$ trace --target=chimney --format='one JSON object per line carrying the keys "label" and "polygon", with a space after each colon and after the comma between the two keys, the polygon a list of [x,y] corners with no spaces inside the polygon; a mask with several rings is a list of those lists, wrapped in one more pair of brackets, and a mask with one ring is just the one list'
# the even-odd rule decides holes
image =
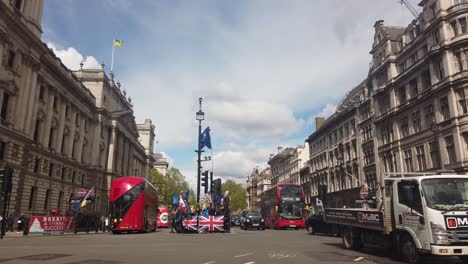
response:
{"label": "chimney", "polygon": [[316,124],[316,130],[317,130],[322,126],[325,121],[325,118],[323,117],[317,117],[315,118]]}
{"label": "chimney", "polygon": [[278,153],[280,153],[283,149],[283,147],[279,146],[276,148],[278,149]]}

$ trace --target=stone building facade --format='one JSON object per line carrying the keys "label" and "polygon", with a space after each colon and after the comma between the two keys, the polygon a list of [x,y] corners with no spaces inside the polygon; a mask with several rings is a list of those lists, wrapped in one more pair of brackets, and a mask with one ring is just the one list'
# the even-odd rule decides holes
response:
{"label": "stone building facade", "polygon": [[[333,115],[307,139],[311,148],[309,164],[301,173],[304,188],[311,188],[311,196],[318,194],[318,185],[326,185],[329,193],[354,187],[365,183],[372,189],[378,188],[384,174],[390,172],[421,172],[445,169],[453,170],[459,173],[466,173],[468,166],[468,110],[466,92],[468,85],[468,5],[466,1],[452,0],[424,0],[419,4],[422,8],[421,14],[406,27],[398,27],[384,26],[383,21],[376,21],[375,26],[374,41],[370,52],[373,58],[366,81],[350,92],[356,96],[344,100]],[[359,183],[355,182],[330,167],[337,167],[336,155],[345,157],[343,162],[347,162],[347,150],[340,154],[340,144],[346,147],[346,142],[335,142],[335,130],[344,125],[354,123],[355,134],[350,141],[351,152],[351,173]],[[345,111],[341,110],[346,101],[351,102],[352,107]]]}
{"label": "stone building facade", "polygon": [[303,167],[309,158],[309,148],[306,141],[306,145],[300,146],[293,148],[289,147],[284,149],[278,146],[278,152],[276,155],[272,155],[268,163],[271,169],[271,186],[273,187],[280,183],[293,183],[300,184],[299,172]]}
{"label": "stone building facade", "polygon": [[[51,208],[58,208],[62,214],[70,210],[68,198],[80,188],[95,188],[96,202],[83,210],[106,213],[110,183],[116,177],[129,174],[145,176],[147,164],[145,149],[138,141],[138,132],[134,119],[131,103],[105,75],[103,69],[88,71],[82,69],[77,72],[69,71],[47,46],[41,40],[41,25],[43,0],[0,0],[0,163],[6,163],[14,169],[13,186],[10,207],[10,213],[46,214]],[[109,93],[107,97],[99,89],[107,89]]]}
{"label": "stone building facade", "polygon": [[169,163],[167,159],[164,155],[163,153],[156,153],[152,156],[154,156],[154,160],[155,160],[153,164],[153,168],[163,175],[166,175],[167,171],[168,171]]}

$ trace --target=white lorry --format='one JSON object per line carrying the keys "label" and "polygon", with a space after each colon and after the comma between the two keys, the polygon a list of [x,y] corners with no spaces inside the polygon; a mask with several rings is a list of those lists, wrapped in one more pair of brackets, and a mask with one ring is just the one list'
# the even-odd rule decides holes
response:
{"label": "white lorry", "polygon": [[351,208],[325,208],[325,219],[327,223],[339,225],[345,249],[358,249],[369,244],[385,246],[396,250],[403,260],[409,263],[420,263],[423,254],[451,256],[458,256],[464,263],[468,263],[468,176],[464,175],[439,173],[435,174],[413,174],[393,173],[385,176],[382,185],[377,192],[377,209]]}

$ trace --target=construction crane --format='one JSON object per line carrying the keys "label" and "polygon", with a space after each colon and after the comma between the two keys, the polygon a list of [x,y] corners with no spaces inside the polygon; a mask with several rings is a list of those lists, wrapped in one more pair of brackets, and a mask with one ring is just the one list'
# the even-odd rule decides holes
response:
{"label": "construction crane", "polygon": [[400,0],[400,4],[404,4],[417,20],[418,17],[418,13],[417,11],[411,4],[408,0]]}

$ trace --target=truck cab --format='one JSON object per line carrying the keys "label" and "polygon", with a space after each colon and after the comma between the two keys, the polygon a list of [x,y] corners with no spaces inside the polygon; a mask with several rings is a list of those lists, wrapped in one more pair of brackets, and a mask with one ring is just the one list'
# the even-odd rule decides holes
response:
{"label": "truck cab", "polygon": [[427,175],[398,175],[394,174],[385,178],[385,194],[384,200],[385,215],[392,215],[385,218],[387,230],[397,235],[400,252],[407,262],[413,262],[419,258],[418,253],[427,253],[435,255],[458,255],[466,264],[468,253],[468,177],[464,175],[449,174]]}

